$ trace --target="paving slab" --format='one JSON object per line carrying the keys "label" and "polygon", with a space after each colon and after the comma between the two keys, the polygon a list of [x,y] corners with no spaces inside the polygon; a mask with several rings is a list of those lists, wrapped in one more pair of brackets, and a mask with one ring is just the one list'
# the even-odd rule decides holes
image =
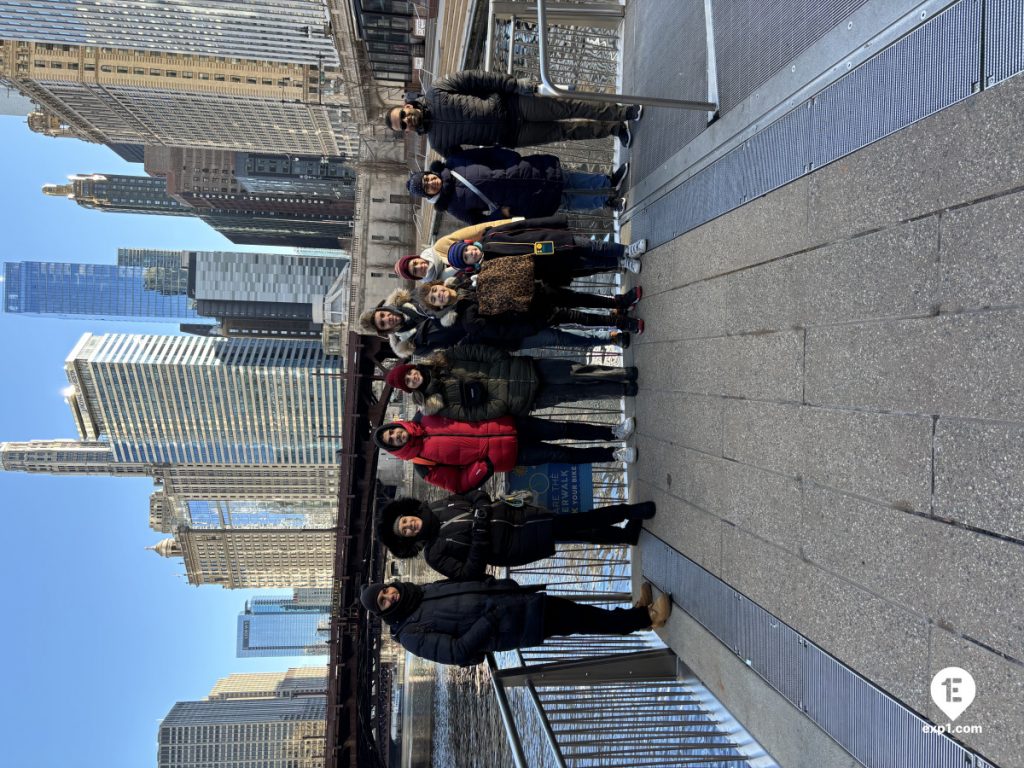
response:
{"label": "paving slab", "polygon": [[1018,305],[1024,302],[1024,260],[1020,257],[1024,249],[1024,191],[943,213],[941,220],[941,299],[944,310],[949,311],[995,306]]}
{"label": "paving slab", "polygon": [[[653,329],[644,335],[635,352],[636,365],[645,370],[645,386],[674,392],[793,402],[802,400],[803,352],[803,331],[793,331],[696,340],[673,340],[668,318],[651,318]],[[658,323],[665,323],[659,332]]]}
{"label": "paving slab", "polygon": [[1006,310],[918,319],[807,329],[806,372],[806,402],[812,404],[1009,421],[1024,421],[1024,310]]}
{"label": "paving slab", "polygon": [[945,418],[939,418],[936,424],[935,445],[935,514],[967,525],[1024,541],[1024,461],[1024,425],[1016,424],[976,422]]}
{"label": "paving slab", "polygon": [[641,378],[639,395],[635,400],[635,413],[638,425],[642,426],[645,435],[649,435],[669,445],[688,448],[715,456],[722,456],[723,426],[723,413],[727,402],[724,398],[699,395],[684,395],[647,388],[645,378]]}
{"label": "paving slab", "polygon": [[870,497],[904,509],[929,512],[931,500],[932,417],[874,413],[734,400],[728,403],[725,415],[725,457],[814,481],[819,484]]}
{"label": "paving slab", "polygon": [[922,692],[917,688],[927,662],[928,624],[924,618],[858,587],[844,579],[807,563],[797,556],[737,528],[726,528],[723,542],[723,579],[757,603],[831,654],[849,664],[892,695],[913,705],[922,703]]}
{"label": "paving slab", "polygon": [[[927,691],[933,676],[946,667],[959,667],[970,673],[975,681],[977,690],[974,702],[954,724],[958,726],[980,726],[983,733],[957,736],[959,740],[980,751],[987,759],[1004,768],[1021,768],[1024,764],[1024,729],[1020,728],[1024,720],[1024,665],[1010,661],[971,641],[935,626],[931,631],[929,663],[927,672],[922,678],[918,686]],[[933,722],[945,724],[950,720],[929,699],[922,710]]]}

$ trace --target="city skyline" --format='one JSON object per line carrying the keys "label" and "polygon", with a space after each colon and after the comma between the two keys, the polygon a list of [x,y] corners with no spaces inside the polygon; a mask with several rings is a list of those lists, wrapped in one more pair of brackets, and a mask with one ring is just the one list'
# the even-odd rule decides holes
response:
{"label": "city skyline", "polygon": [[[24,705],[4,719],[2,735],[11,765],[65,765],[69,745],[74,744],[76,765],[92,768],[135,768],[152,760],[157,724],[174,702],[202,698],[214,680],[234,671],[273,671],[312,659],[236,659],[235,646],[239,601],[274,592],[186,588],[181,561],[160,559],[144,549],[161,538],[148,527],[148,497],[154,486],[149,477],[57,476],[0,471],[0,489],[8,509],[8,541],[16,541],[0,567],[0,578],[22,585],[9,608],[24,627],[18,642],[5,636],[1,650],[12,663],[8,691]],[[53,139],[29,132],[22,117],[0,117],[0,136],[12,159],[2,196],[9,236],[2,260],[15,262],[40,253],[70,255],[70,260],[111,263],[119,247],[232,250],[232,244],[194,218],[159,219],[131,214],[112,217],[75,206],[57,206],[38,192],[43,183],[66,174],[68,168],[103,168],[124,174],[141,174],[141,166],[128,164],[102,146]],[[2,391],[7,402],[0,439],[14,441],[74,436],[74,428],[60,391],[66,386],[62,361],[83,332],[142,331],[142,325],[20,316],[0,313],[0,350],[17,364],[17,374],[5,377]],[[92,703],[62,725],[62,736],[56,740],[37,713],[51,709],[53,690]],[[63,619],[83,630],[73,647],[63,631],[54,628],[47,607],[57,600],[64,602]],[[102,601],[74,599],[73,587],[104,596]],[[145,331],[176,332],[176,327],[149,323]]]}

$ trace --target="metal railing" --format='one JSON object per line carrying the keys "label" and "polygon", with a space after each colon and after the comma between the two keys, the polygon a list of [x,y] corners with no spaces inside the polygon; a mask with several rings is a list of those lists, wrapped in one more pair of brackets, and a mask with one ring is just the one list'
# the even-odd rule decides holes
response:
{"label": "metal railing", "polygon": [[[723,768],[769,768],[776,764],[696,677],[669,651],[652,631],[632,634],[553,637],[541,646],[488,655],[491,680],[516,767],[549,766],[572,768],[577,766],[714,765]],[[547,583],[549,593],[610,606],[629,604],[630,554],[626,547],[565,546],[546,561],[508,569],[506,574],[525,584]]]}

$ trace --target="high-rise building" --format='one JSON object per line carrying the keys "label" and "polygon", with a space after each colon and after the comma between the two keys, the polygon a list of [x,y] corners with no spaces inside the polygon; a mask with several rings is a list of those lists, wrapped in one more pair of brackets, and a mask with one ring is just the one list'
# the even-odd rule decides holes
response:
{"label": "high-rise building", "polygon": [[196,216],[195,211],[188,206],[173,199],[166,193],[166,185],[163,179],[144,176],[134,176],[118,174],[77,174],[69,176],[68,184],[45,184],[42,189],[44,194],[55,197],[66,197],[82,207],[106,211],[146,214],[186,216]]}
{"label": "high-rise building", "polygon": [[349,117],[343,83],[336,69],[323,64],[274,61],[259,57],[214,56],[177,53],[170,49],[131,49],[121,42],[116,46],[67,44],[52,40],[23,41],[9,38],[0,40],[0,77],[40,105],[73,133],[104,144],[120,143],[336,156],[355,155],[356,137],[348,131]]}
{"label": "high-rise building", "polygon": [[324,655],[328,653],[327,641],[329,637],[330,613],[330,601],[320,605],[302,604],[294,594],[293,597],[269,598],[255,598],[246,602],[244,610],[238,615],[236,654],[239,658],[250,657],[309,655]]}
{"label": "high-rise building", "polygon": [[69,400],[82,439],[108,441],[117,461],[148,464],[330,465],[340,447],[343,387],[339,360],[327,357],[314,342],[117,334],[102,335],[84,334],[64,364],[73,393]]}
{"label": "high-rise building", "polygon": [[162,491],[155,491],[151,498],[151,510],[156,496],[164,515],[197,529],[254,528],[274,528],[289,529],[334,527],[337,517],[337,502],[329,497],[313,500],[289,500],[240,498],[221,500],[196,499],[171,496]]}
{"label": "high-rise building", "polygon": [[207,464],[157,464],[152,470],[154,478],[167,496],[188,499],[224,499],[315,501],[338,498],[338,471],[336,465],[312,464],[269,465]]}
{"label": "high-rise building", "polygon": [[255,698],[177,702],[161,723],[158,732],[157,768],[203,768],[258,765],[262,768],[322,768],[325,763],[326,739],[326,695]]}
{"label": "high-rise building", "polygon": [[60,44],[122,47],[143,51],[171,52],[313,64],[338,64],[328,25],[327,11],[323,0],[246,0],[243,7],[217,0],[134,0],[130,3],[112,3],[101,0],[4,0],[0,2],[0,38],[25,41],[48,41]]}
{"label": "high-rise building", "polygon": [[320,325],[313,322],[313,304],[321,299],[348,266],[349,261],[327,256],[305,256],[243,252],[193,252],[188,259],[189,296],[194,299],[201,315],[218,319],[223,335],[249,335],[320,338]]}
{"label": "high-rise building", "polygon": [[114,174],[81,174],[70,176],[68,184],[47,184],[43,186],[43,194],[71,199],[81,206],[101,211],[198,217],[234,243],[246,245],[268,245],[331,249],[348,248],[353,231],[353,219],[345,218],[338,220],[325,216],[318,217],[307,214],[294,214],[284,210],[225,210],[217,208],[197,209],[169,196],[165,178]]}
{"label": "high-rise building", "polygon": [[144,267],[94,264],[40,262],[9,262],[4,265],[4,311],[13,313],[107,320],[164,321],[197,317],[197,312],[187,296],[188,270],[181,267]]}
{"label": "high-rise building", "polygon": [[291,667],[286,672],[234,673],[218,680],[206,700],[233,700],[253,698],[289,698],[297,696],[322,694],[326,692],[328,684],[326,667],[322,666]]}
{"label": "high-rise building", "polygon": [[242,189],[253,192],[284,194],[304,194],[353,200],[355,195],[355,172],[346,159],[341,157],[331,158],[310,156],[274,155],[239,152],[235,154],[235,179]]}
{"label": "high-rise building", "polygon": [[66,439],[19,442],[0,442],[0,470],[63,475],[77,474],[92,475],[144,476],[148,474],[148,468],[143,464],[117,462],[109,445],[105,443]]}
{"label": "high-rise building", "polygon": [[193,529],[181,525],[172,539],[164,539],[155,550],[164,557],[183,556],[189,583],[195,585],[216,584],[226,588],[259,588],[330,587],[332,583],[336,532],[332,530],[306,529],[285,530],[273,529],[229,529],[213,530]]}

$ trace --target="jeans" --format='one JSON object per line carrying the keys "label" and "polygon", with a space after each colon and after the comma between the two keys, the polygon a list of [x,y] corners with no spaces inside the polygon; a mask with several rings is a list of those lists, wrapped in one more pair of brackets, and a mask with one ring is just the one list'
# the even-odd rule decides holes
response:
{"label": "jeans", "polygon": [[607,199],[614,194],[610,179],[607,175],[563,170],[564,185],[561,207],[570,210],[591,210],[603,207]]}
{"label": "jeans", "polygon": [[551,595],[545,595],[544,610],[544,639],[559,635],[584,634],[627,634],[649,628],[651,623],[647,608],[607,609]]}
{"label": "jeans", "polygon": [[585,332],[577,332],[554,328],[547,328],[537,333],[520,340],[518,349],[527,349],[551,347],[563,347],[577,349],[589,349],[609,343],[609,335],[605,332],[598,335],[591,335]]}

